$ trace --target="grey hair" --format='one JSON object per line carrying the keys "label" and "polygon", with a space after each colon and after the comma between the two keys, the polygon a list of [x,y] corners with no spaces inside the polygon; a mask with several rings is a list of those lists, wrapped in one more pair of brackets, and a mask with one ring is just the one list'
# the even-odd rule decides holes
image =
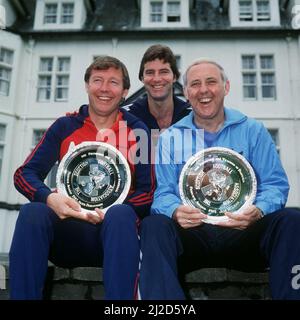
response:
{"label": "grey hair", "polygon": [[220,64],[213,60],[208,58],[200,58],[196,60],[190,65],[188,67],[183,75],[183,86],[186,87],[187,85],[187,74],[188,72],[193,66],[198,65],[203,63],[207,63],[215,65],[220,71],[222,82],[223,80],[224,86],[228,79],[223,67]]}

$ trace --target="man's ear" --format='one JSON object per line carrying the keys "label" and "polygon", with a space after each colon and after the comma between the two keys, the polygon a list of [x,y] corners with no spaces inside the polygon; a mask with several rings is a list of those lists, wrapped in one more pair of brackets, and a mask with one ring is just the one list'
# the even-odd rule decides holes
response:
{"label": "man's ear", "polygon": [[230,84],[229,80],[227,80],[224,85],[224,94],[225,96],[229,93],[230,89]]}
{"label": "man's ear", "polygon": [[128,89],[124,89],[123,92],[122,97],[125,99],[128,94],[129,90]]}
{"label": "man's ear", "polygon": [[89,83],[85,82],[85,89],[88,94],[88,84]]}

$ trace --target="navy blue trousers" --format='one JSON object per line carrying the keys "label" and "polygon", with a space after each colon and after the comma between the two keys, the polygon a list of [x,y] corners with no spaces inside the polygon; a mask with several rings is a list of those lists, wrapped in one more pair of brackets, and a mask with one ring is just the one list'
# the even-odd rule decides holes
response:
{"label": "navy blue trousers", "polygon": [[230,229],[209,224],[205,224],[189,229],[183,229],[173,220],[163,215],[154,215],[147,217],[142,221],[140,230],[142,258],[139,281],[139,288],[142,299],[186,299],[185,295],[179,280],[180,275],[204,267],[225,267],[245,271],[261,271],[269,268],[269,281],[272,299],[300,299],[300,289],[293,288],[292,279],[295,275],[292,271],[293,266],[300,265],[300,212],[296,210],[289,210],[285,209],[267,215],[245,230]]}
{"label": "navy blue trousers", "polygon": [[140,251],[137,226],[138,220],[134,210],[129,205],[115,205],[107,210],[103,223],[95,225],[78,219],[70,218],[61,220],[49,207],[42,203],[28,203],[21,208],[17,221],[9,255],[10,289],[11,299],[42,299],[44,283],[47,275],[48,259],[58,266],[64,267],[89,266],[103,267],[103,277],[105,292],[105,298],[115,300],[134,299],[139,263]]}

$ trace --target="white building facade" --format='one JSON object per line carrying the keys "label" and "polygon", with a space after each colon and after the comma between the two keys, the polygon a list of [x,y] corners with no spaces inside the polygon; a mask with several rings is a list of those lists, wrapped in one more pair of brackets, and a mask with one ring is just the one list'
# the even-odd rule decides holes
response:
{"label": "white building facade", "polygon": [[20,166],[46,129],[57,117],[78,109],[80,105],[87,102],[83,77],[86,68],[97,55],[109,54],[118,58],[128,67],[132,83],[129,96],[141,88],[142,84],[138,79],[139,64],[143,54],[150,45],[157,43],[168,45],[177,56],[180,69],[182,73],[192,61],[200,57],[209,57],[218,61],[225,69],[231,83],[231,91],[226,100],[226,105],[237,109],[263,122],[270,131],[276,143],[284,167],[288,175],[291,187],[287,206],[300,207],[300,87],[300,1],[258,0],[217,0],[213,1],[195,0],[134,0],[130,1],[62,0],[0,0],[0,26],[3,21],[0,36],[0,252],[8,252],[19,205],[28,201],[14,189],[13,172]]}

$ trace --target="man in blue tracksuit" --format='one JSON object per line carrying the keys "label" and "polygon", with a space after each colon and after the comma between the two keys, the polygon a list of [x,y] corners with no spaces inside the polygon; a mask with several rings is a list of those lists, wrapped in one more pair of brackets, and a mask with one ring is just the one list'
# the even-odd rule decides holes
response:
{"label": "man in blue tracksuit", "polygon": [[[264,126],[258,122],[233,109],[224,108],[224,99],[229,90],[229,82],[222,67],[214,61],[198,60],[189,67],[184,76],[184,85],[185,95],[192,105],[193,112],[168,129],[160,136],[157,148],[156,169],[157,186],[152,207],[152,215],[143,220],[141,227],[141,240],[142,260],[139,285],[141,299],[184,299],[185,295],[178,280],[178,272],[187,272],[203,267],[226,267],[249,271],[261,270],[269,266],[270,291],[274,299],[300,299],[300,290],[292,286],[293,267],[300,264],[300,245],[298,240],[300,229],[300,215],[298,211],[283,209],[287,200],[289,188],[288,180],[280,162],[274,143]],[[247,159],[253,168],[257,179],[257,193],[254,203],[238,214],[226,211],[227,220],[218,220],[215,225],[202,222],[208,216],[199,210],[182,204],[178,186],[181,170],[190,156],[198,151],[202,140],[204,148],[213,147],[226,147],[239,153]],[[189,142],[181,143],[185,129],[191,132]]]}
{"label": "man in blue tracksuit", "polygon": [[[90,104],[81,106],[79,111],[60,118],[49,128],[36,147],[23,164],[14,174],[15,187],[32,202],[21,207],[16,225],[10,251],[10,293],[12,299],[43,299],[43,288],[48,266],[48,259],[59,266],[65,267],[88,266],[103,266],[103,276],[106,299],[136,299],[140,251],[138,233],[139,220],[148,214],[153,197],[154,179],[150,162],[150,140],[148,128],[140,120],[119,107],[120,102],[127,95],[130,84],[128,72],[124,64],[114,57],[104,56],[98,58],[87,68],[84,79]],[[97,208],[94,213],[83,211],[76,200],[61,193],[53,192],[44,184],[44,180],[54,164],[62,159],[72,145],[76,145],[86,141],[97,141],[110,143],[121,152],[128,162],[131,171],[132,181],[128,195],[123,203],[110,206],[105,214]],[[144,163],[136,160],[139,138],[138,133],[141,129],[148,133],[146,142],[148,162]]]}
{"label": "man in blue tracksuit", "polygon": [[[125,109],[142,120],[146,124],[149,129],[163,130],[183,118],[191,111],[190,105],[186,102],[174,95],[173,88],[174,82],[178,80],[180,73],[176,64],[176,58],[170,48],[159,44],[156,44],[149,47],[144,54],[140,64],[139,74],[139,78],[143,83],[148,96],[138,99],[131,104],[124,106]],[[153,130],[152,135],[155,140],[155,133]]]}

